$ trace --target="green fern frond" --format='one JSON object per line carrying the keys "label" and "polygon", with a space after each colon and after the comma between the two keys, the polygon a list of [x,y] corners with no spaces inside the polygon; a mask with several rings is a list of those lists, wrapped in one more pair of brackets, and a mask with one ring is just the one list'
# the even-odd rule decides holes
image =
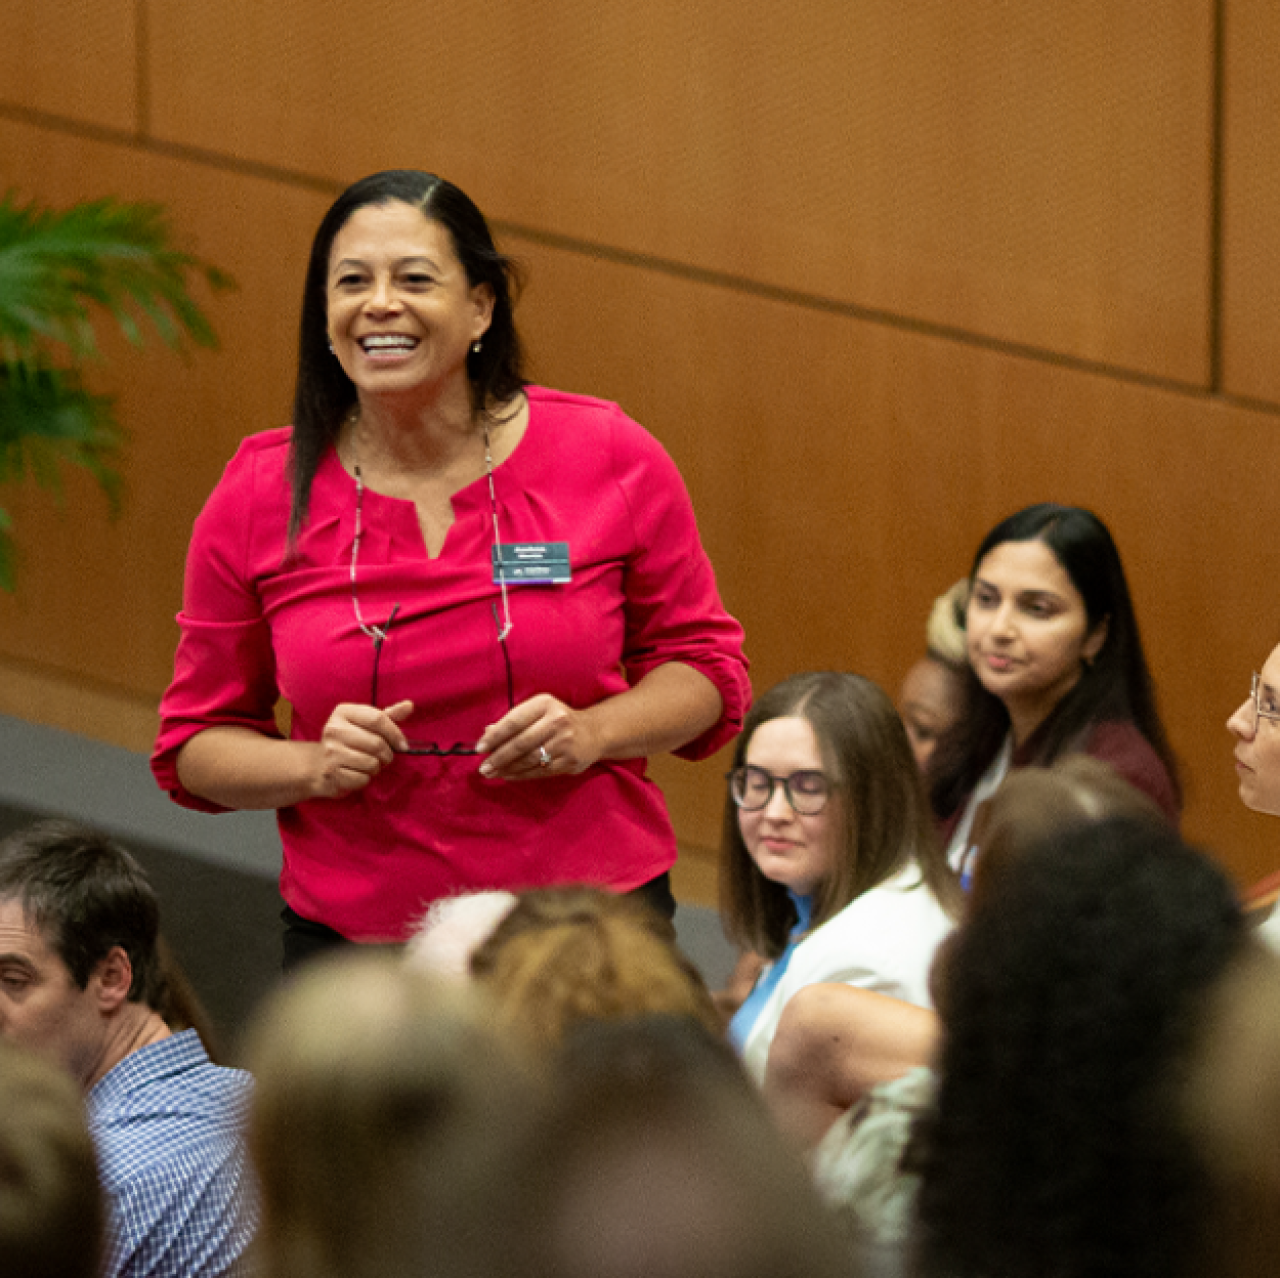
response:
{"label": "green fern frond", "polygon": [[190,280],[201,279],[213,291],[235,286],[225,273],[171,246],[171,233],[163,210],[159,205],[100,199],[57,210],[19,204],[12,192],[0,197],[0,359],[9,364],[36,359],[42,341],[61,343],[76,358],[94,357],[97,351],[92,318],[95,307],[107,313],[135,346],[144,341],[141,320],[145,320],[167,346],[181,350],[188,341],[196,346],[216,347],[216,337],[204,313],[189,295]]}
{"label": "green fern frond", "polygon": [[116,419],[112,399],[86,391],[74,370],[40,367],[18,366],[0,369],[0,484],[18,482],[30,476],[36,483],[60,496],[62,492],[60,466],[68,461],[89,471],[105,494],[113,515],[118,512],[122,486],[118,464],[125,436]]}
{"label": "green fern frond", "polygon": [[[0,485],[29,479],[62,497],[62,471],[67,462],[89,471],[105,494],[113,515],[119,511],[122,483],[118,467],[124,437],[111,399],[87,391],[76,366],[99,355],[94,320],[107,315],[131,344],[141,345],[151,331],[168,347],[183,352],[187,346],[217,347],[215,332],[189,289],[197,281],[216,291],[235,287],[231,276],[174,247],[164,211],[159,205],[99,199],[58,211],[19,202],[12,192],[0,197]],[[14,589],[16,557],[9,514],[0,507],[0,589]]]}

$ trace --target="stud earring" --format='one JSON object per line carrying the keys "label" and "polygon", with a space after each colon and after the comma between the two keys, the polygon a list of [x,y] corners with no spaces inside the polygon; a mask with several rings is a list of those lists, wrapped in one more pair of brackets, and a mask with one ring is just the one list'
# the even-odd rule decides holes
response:
{"label": "stud earring", "polygon": [[335,354],[335,349],[332,341],[329,341],[328,346],[329,351],[331,354]]}
{"label": "stud earring", "polygon": [[471,346],[471,353],[477,355],[481,352],[482,345],[480,339],[476,339]]}

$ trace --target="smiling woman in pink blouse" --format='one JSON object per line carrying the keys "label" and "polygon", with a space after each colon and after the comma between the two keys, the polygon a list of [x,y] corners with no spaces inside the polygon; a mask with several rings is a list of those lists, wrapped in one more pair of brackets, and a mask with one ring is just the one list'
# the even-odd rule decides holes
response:
{"label": "smiling woman in pink blouse", "polygon": [[[394,170],[357,181],[329,209],[314,240],[303,300],[294,425],[246,438],[197,521],[189,553],[174,679],[165,697],[153,771],[176,801],[204,811],[277,808],[282,839],[287,964],[337,940],[399,941],[431,900],[459,891],[588,881],[618,891],[638,890],[669,912],[674,908],[666,876],[677,850],[661,794],[646,775],[645,756],[667,750],[702,758],[734,736],[750,701],[740,626],[723,609],[681,477],[660,444],[612,404],[526,384],[512,311],[513,274],[476,206],[458,188],[430,174]],[[289,738],[279,735],[272,710],[280,697],[293,709]]]}

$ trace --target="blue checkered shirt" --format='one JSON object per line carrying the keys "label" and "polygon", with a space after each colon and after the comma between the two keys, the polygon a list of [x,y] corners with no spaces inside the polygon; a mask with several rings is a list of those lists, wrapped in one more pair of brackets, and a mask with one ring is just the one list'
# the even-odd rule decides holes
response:
{"label": "blue checkered shirt", "polygon": [[258,1204],[242,1133],[252,1085],[248,1073],[212,1065],[195,1031],[187,1030],[131,1053],[93,1086],[85,1101],[110,1210],[107,1278],[209,1278],[246,1272],[242,1258],[256,1225]]}

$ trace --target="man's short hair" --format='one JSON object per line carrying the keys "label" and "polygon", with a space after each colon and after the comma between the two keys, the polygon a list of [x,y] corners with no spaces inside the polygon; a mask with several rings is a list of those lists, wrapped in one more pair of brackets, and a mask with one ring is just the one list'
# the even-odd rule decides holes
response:
{"label": "man's short hair", "polygon": [[0,840],[0,899],[18,900],[28,917],[69,970],[76,984],[84,990],[96,966],[118,945],[129,957],[133,975],[128,1000],[159,1009],[165,997],[164,967],[157,956],[159,913],[158,900],[141,866],[122,846],[103,834],[68,821],[44,819]]}
{"label": "man's short hair", "polygon": [[102,1270],[105,1215],[94,1151],[84,1117],[80,1092],[71,1078],[13,1044],[0,1040],[0,1254],[5,1274],[30,1278],[95,1278]]}

